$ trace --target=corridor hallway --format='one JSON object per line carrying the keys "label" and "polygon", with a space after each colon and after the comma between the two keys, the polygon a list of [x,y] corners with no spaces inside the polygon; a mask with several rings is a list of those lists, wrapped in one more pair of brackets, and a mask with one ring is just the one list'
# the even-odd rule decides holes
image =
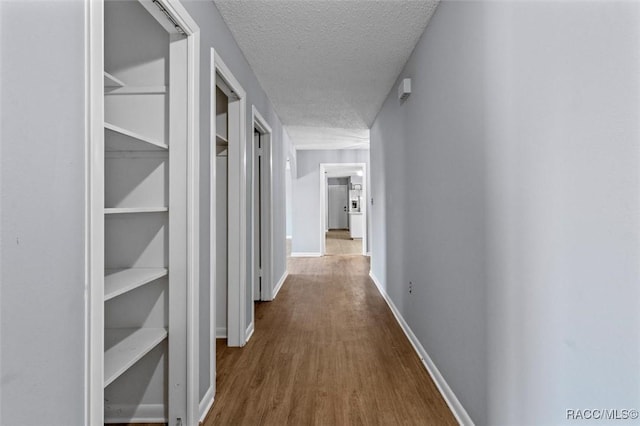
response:
{"label": "corridor hallway", "polygon": [[361,256],[326,256],[319,258],[293,258],[289,260],[289,276],[275,301],[256,304],[256,332],[244,348],[228,348],[223,340],[217,340],[217,389],[214,406],[204,422],[205,426],[222,425],[455,425],[455,419],[381,296],[368,276],[369,258]]}

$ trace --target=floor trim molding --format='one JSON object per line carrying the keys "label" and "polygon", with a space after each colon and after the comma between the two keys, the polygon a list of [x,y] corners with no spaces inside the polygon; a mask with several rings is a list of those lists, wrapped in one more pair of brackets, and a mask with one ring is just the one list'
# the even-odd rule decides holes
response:
{"label": "floor trim molding", "polygon": [[368,274],[391,310],[398,323],[409,340],[423,364],[457,420],[462,425],[474,426],[474,424],[471,418],[466,411],[424,348],[402,316],[399,311],[382,286],[380,282],[371,270]]}
{"label": "floor trim molding", "polygon": [[214,398],[215,390],[214,385],[210,386],[202,399],[199,404],[200,417],[199,421],[204,422],[214,402]]}
{"label": "floor trim molding", "polygon": [[245,332],[245,344],[249,341],[253,334],[255,330],[254,322],[252,321],[247,328]]}
{"label": "floor trim molding", "polygon": [[288,270],[285,270],[285,271],[273,290],[272,295],[272,300],[274,300],[282,287],[288,276]]}
{"label": "floor trim molding", "polygon": [[216,339],[228,338],[227,337],[227,327],[217,327],[216,330]]}
{"label": "floor trim molding", "polygon": [[115,423],[166,423],[165,408],[163,404],[111,404],[105,403],[104,424]]}
{"label": "floor trim molding", "polygon": [[293,257],[321,257],[321,253],[319,252],[292,252],[290,256]]}

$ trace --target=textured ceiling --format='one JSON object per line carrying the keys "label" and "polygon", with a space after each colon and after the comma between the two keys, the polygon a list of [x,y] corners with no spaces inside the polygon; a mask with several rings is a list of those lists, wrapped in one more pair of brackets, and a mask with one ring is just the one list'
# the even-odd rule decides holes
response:
{"label": "textured ceiling", "polygon": [[[313,128],[365,129],[369,128],[437,6],[437,1],[423,0],[214,0],[240,47],[274,105],[285,126]],[[298,144],[295,137],[291,135],[294,144]]]}
{"label": "textured ceiling", "polygon": [[296,149],[369,149],[369,129],[348,129],[325,127],[319,127],[287,126],[287,131],[292,141],[295,142]]}

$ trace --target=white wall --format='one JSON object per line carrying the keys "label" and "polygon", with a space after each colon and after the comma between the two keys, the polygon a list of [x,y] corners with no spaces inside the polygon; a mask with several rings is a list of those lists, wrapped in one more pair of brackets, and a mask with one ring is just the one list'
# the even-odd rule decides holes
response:
{"label": "white wall", "polygon": [[296,172],[293,177],[292,196],[293,215],[292,220],[292,253],[320,253],[320,234],[319,230],[321,217],[326,213],[320,211],[320,163],[366,163],[368,174],[369,158],[369,150],[364,150],[297,150]]}
{"label": "white wall", "polygon": [[49,425],[84,425],[85,282],[84,235],[85,184],[84,163],[85,148],[84,7],[82,0],[47,2],[0,1],[0,276],[0,425],[41,425],[44,418]]}
{"label": "white wall", "polygon": [[[371,145],[374,209],[372,268],[453,390],[478,425],[569,424],[566,409],[611,408],[637,408],[640,397],[640,267],[640,125],[640,4],[629,2],[446,2],[441,3],[400,77],[412,77],[412,95],[401,105],[392,90],[371,131]],[[399,226],[395,196],[408,203]],[[406,286],[411,279],[415,286],[410,296]]]}

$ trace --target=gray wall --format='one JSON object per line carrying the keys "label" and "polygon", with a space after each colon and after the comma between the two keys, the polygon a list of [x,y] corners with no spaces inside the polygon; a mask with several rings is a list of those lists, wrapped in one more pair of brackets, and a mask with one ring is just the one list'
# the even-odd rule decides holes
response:
{"label": "gray wall", "polygon": [[[210,273],[209,268],[209,184],[210,180],[209,159],[211,154],[210,143],[211,138],[209,120],[211,109],[208,92],[211,85],[210,52],[212,46],[245,90],[247,95],[247,136],[254,133],[250,106],[254,105],[272,128],[273,206],[274,227],[273,232],[273,262],[272,279],[275,284],[283,275],[286,269],[285,225],[285,163],[288,146],[281,123],[272,106],[219,12],[212,1],[188,0],[181,2],[201,29],[200,86],[200,136],[201,140],[200,187],[200,229],[201,237],[200,277],[201,283],[200,298],[208,297]],[[247,232],[247,293],[250,297],[252,253],[250,246],[250,233]],[[205,342],[201,342],[200,358],[207,359],[210,349]],[[251,156],[247,155],[247,182],[251,182]],[[201,324],[208,324],[208,313],[201,311]],[[247,207],[251,206],[250,191],[247,191]],[[208,381],[207,374],[203,371],[201,381]],[[246,226],[250,226],[250,215],[248,210]],[[201,398],[206,387],[201,385]],[[248,300],[247,304],[252,304],[253,300]],[[247,310],[248,318],[251,311]]]}
{"label": "gray wall", "polygon": [[[638,262],[640,255],[640,149],[638,118],[640,114],[640,4],[629,2],[442,2],[400,77],[412,77],[412,95],[401,105],[393,89],[371,130],[371,153],[374,206],[372,269],[477,425],[568,424],[566,409],[637,407],[640,397],[640,294]],[[393,206],[406,201],[406,209],[399,213]],[[411,296],[406,289],[409,279],[415,286]]]}
{"label": "gray wall", "polygon": [[364,150],[297,150],[296,169],[292,184],[292,253],[319,253],[321,244],[319,230],[321,217],[320,204],[320,163],[366,163],[368,174],[369,162],[369,150]]}
{"label": "gray wall", "polygon": [[43,420],[52,425],[83,425],[85,405],[84,385],[85,321],[84,231],[85,191],[84,160],[85,151],[84,4],[80,0],[47,2],[0,1],[0,118],[0,425],[41,425]]}

